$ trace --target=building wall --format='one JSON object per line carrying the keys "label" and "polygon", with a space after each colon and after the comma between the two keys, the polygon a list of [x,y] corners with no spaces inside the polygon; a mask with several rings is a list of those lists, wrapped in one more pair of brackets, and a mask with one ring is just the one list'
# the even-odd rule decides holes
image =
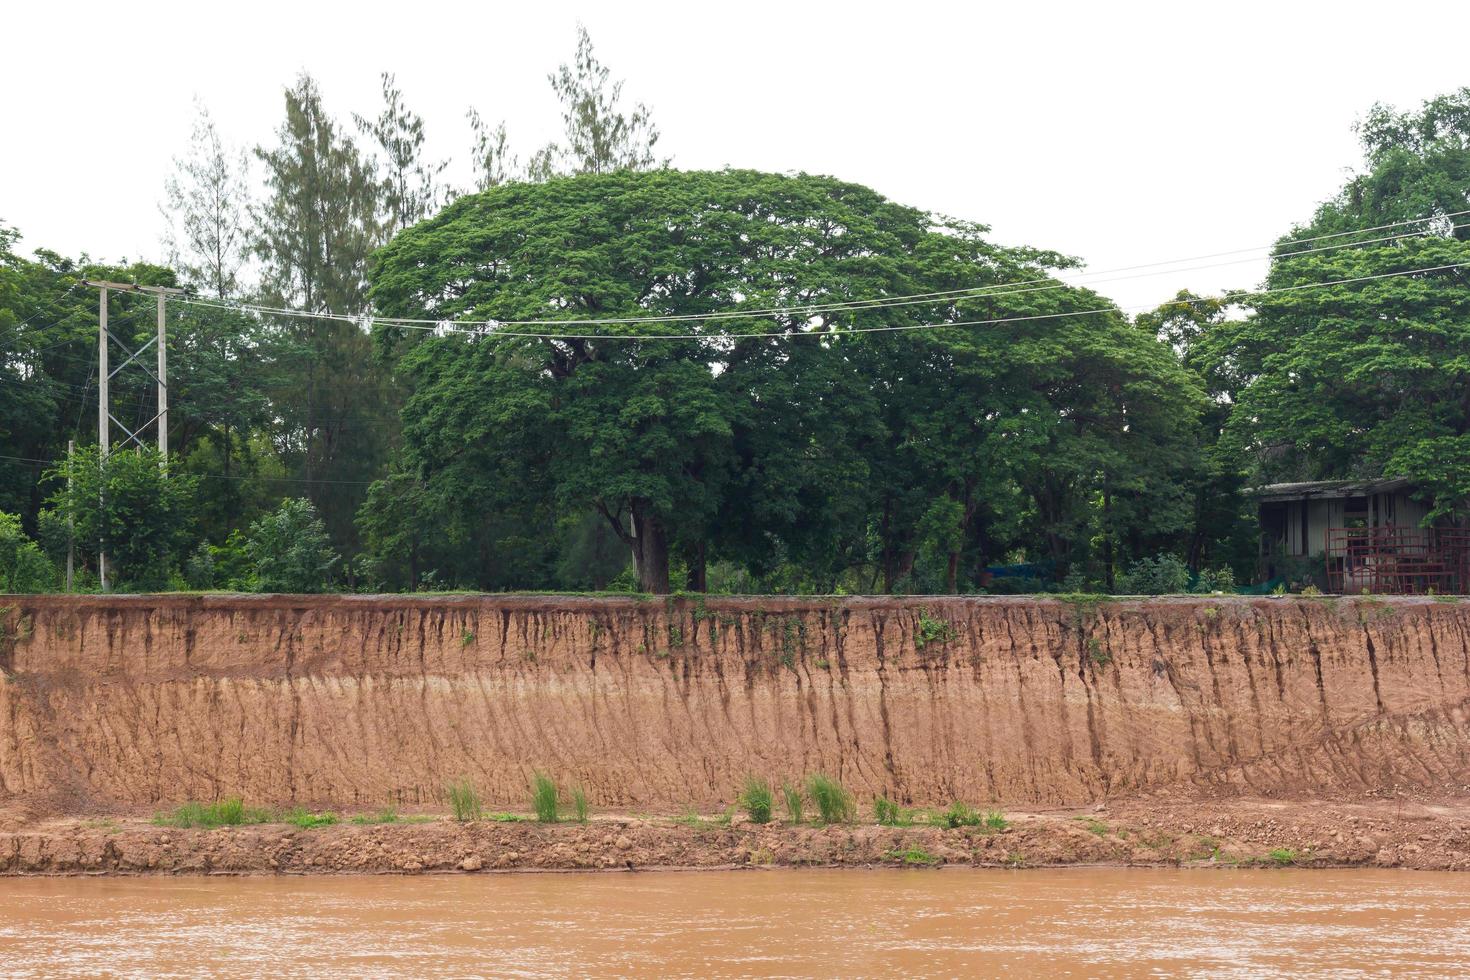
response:
{"label": "building wall", "polygon": [[[1347,498],[1311,498],[1286,502],[1285,553],[1292,556],[1311,556],[1324,552],[1327,529],[1345,527],[1347,520]],[[1429,513],[1429,503],[1413,500],[1408,490],[1374,494],[1370,499],[1366,518],[1371,526],[1392,526],[1417,528]]]}

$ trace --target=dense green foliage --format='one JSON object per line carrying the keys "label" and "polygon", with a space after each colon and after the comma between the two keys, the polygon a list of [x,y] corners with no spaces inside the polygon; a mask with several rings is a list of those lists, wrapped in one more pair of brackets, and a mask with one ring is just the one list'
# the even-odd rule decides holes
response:
{"label": "dense green foliage", "polygon": [[56,570],[35,542],[26,536],[16,515],[0,512],[0,593],[28,593],[49,591],[56,586]]}
{"label": "dense green foliage", "polygon": [[267,592],[310,593],[324,591],[331,584],[339,558],[334,552],[322,522],[308,499],[296,498],[283,501],[277,512],[262,518],[251,526],[246,551],[252,566],[255,589]]}
{"label": "dense green foliage", "polygon": [[[1465,520],[1470,488],[1470,213],[1470,89],[1404,112],[1376,106],[1360,125],[1365,167],[1277,245],[1263,292],[1216,299],[1187,294],[1131,319],[1102,296],[1057,280],[1076,260],[1044,250],[994,245],[984,226],[938,217],[829,176],[667,170],[653,152],[659,135],[644,105],[621,108],[621,91],[582,34],[575,59],[551,75],[566,135],[521,166],[498,129],[473,114],[478,194],[440,185],[443,164],[423,159],[424,125],[386,74],[381,112],[356,118],[358,139],[332,117],[309,76],[288,88],[275,140],[254,150],[266,195],[251,204],[242,155],[222,143],[205,113],[166,193],[172,225],[169,266],[21,254],[18,233],[0,225],[0,591],[57,588],[70,544],[80,589],[95,587],[98,551],[108,553],[113,586],[319,591],[331,588],[608,589],[809,592],[1176,591],[1226,588],[1253,575],[1257,534],[1247,487],[1272,480],[1407,475],[1428,490],[1438,519]],[[131,445],[102,461],[95,450],[97,297],[82,278],[193,286],[203,295],[317,312],[538,323],[474,332],[247,313],[176,302],[169,322],[170,461]],[[149,442],[153,380],[136,368],[112,378],[113,415]],[[153,334],[152,299],[111,292],[109,327],[134,348]]]}
{"label": "dense green foliage", "polygon": [[[1470,89],[1463,89],[1407,114],[1376,106],[1359,127],[1367,166],[1291,238],[1337,235],[1329,248],[1280,244],[1266,286],[1287,291],[1253,298],[1251,316],[1221,324],[1202,344],[1210,370],[1219,375],[1236,403],[1225,430],[1229,447],[1263,480],[1403,475],[1430,487],[1437,514],[1463,513],[1470,496],[1470,268],[1470,117]],[[1319,283],[1342,283],[1319,288],[1297,288]]]}
{"label": "dense green foliage", "polygon": [[[1088,552],[1093,538],[1141,549],[1187,527],[1191,514],[1180,480],[1191,464],[1203,394],[1169,349],[1093,294],[1065,287],[890,307],[736,316],[729,312],[836,303],[1035,279],[1066,262],[1055,254],[992,246],[977,225],[937,224],[931,216],[830,178],[662,171],[588,176],[500,187],[459,201],[386,246],[375,265],[372,299],[387,314],[449,319],[461,316],[589,321],[608,316],[664,318],[652,323],[582,326],[591,339],[548,340],[537,336],[428,336],[385,327],[378,339],[409,390],[398,474],[373,488],[367,516],[398,565],[437,567],[465,585],[494,582],[504,567],[557,543],[525,538],[526,526],[555,527],[554,515],[594,514],[631,550],[641,588],[668,592],[671,567],[683,567],[689,588],[703,589],[715,561],[813,589],[976,586],[981,569],[1030,540],[1039,557],[1063,565]],[[916,324],[1065,315],[985,329],[903,330]],[[430,546],[420,528],[446,528]]]}
{"label": "dense green foliage", "polygon": [[198,485],[192,477],[167,472],[156,449],[146,448],[118,450],[103,458],[95,446],[83,447],[55,471],[54,490],[39,523],[53,553],[64,552],[66,540],[70,539],[79,558],[92,562],[101,550],[110,564],[112,581],[129,588],[148,590],[165,588],[184,558],[192,536]]}

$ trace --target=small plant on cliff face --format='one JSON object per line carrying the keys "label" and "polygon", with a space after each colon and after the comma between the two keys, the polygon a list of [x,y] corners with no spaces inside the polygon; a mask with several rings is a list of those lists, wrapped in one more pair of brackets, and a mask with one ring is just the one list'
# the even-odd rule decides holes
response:
{"label": "small plant on cliff face", "polygon": [[834,780],[822,774],[810,776],[807,782],[807,793],[817,809],[820,821],[825,824],[849,823],[855,816],[855,806],[852,794]]}
{"label": "small plant on cliff face", "polygon": [[475,634],[473,630],[465,629],[462,634],[461,641],[462,648],[466,648],[473,644],[475,640]]}
{"label": "small plant on cliff face", "polygon": [[773,811],[773,792],[768,780],[752,775],[746,777],[743,788],[738,797],[738,804],[744,808],[752,822],[758,824],[770,823]]}
{"label": "small plant on cliff face", "polygon": [[554,780],[545,773],[538,771],[533,774],[532,783],[532,808],[538,821],[544,823],[558,823],[558,789]]}
{"label": "small plant on cliff face", "polygon": [[446,793],[455,821],[466,822],[479,820],[482,816],[482,804],[477,790],[469,779],[462,779],[446,787]]}
{"label": "small plant on cliff face", "polygon": [[1110,653],[1103,647],[1101,641],[1096,637],[1089,637],[1087,644],[1090,657],[1094,664],[1098,666],[1106,666],[1110,663],[1112,658]]}
{"label": "small plant on cliff face", "polygon": [[793,824],[800,824],[804,822],[804,802],[802,793],[800,788],[789,783],[785,783],[782,787],[783,800],[788,821]]}
{"label": "small plant on cliff face", "polygon": [[928,645],[935,643],[945,643],[953,639],[954,631],[952,625],[947,621],[932,617],[927,609],[920,609],[915,633],[914,642],[916,650],[922,650]]}

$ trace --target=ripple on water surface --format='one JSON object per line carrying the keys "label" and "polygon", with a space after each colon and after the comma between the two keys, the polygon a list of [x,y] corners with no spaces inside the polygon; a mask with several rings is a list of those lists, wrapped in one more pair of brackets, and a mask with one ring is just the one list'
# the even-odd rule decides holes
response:
{"label": "ripple on water surface", "polygon": [[1390,871],[992,870],[954,869],[303,878],[118,878],[0,879],[0,972],[8,976],[262,974],[300,976],[627,974],[675,976],[778,975],[1136,974],[1236,976],[1295,975],[1444,975],[1470,964],[1470,874]]}

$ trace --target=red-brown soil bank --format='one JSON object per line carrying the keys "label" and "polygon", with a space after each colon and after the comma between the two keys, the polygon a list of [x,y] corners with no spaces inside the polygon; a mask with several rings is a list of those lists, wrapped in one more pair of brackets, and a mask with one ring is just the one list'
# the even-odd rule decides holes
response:
{"label": "red-brown soil bank", "polygon": [[490,806],[524,808],[528,775],[537,768],[585,788],[594,806],[638,813],[723,808],[747,772],[779,780],[825,771],[867,800],[880,792],[907,804],[942,805],[956,799],[1015,808],[1081,807],[1133,797],[1353,799],[1399,795],[1450,798],[1470,789],[1470,603],[1423,600],[1178,599],[1092,603],[1007,598],[650,600],[564,597],[31,596],[6,598],[0,661],[0,821],[63,813],[143,813],[179,801],[240,795],[253,804],[346,808],[436,806],[447,781],[472,778]]}

